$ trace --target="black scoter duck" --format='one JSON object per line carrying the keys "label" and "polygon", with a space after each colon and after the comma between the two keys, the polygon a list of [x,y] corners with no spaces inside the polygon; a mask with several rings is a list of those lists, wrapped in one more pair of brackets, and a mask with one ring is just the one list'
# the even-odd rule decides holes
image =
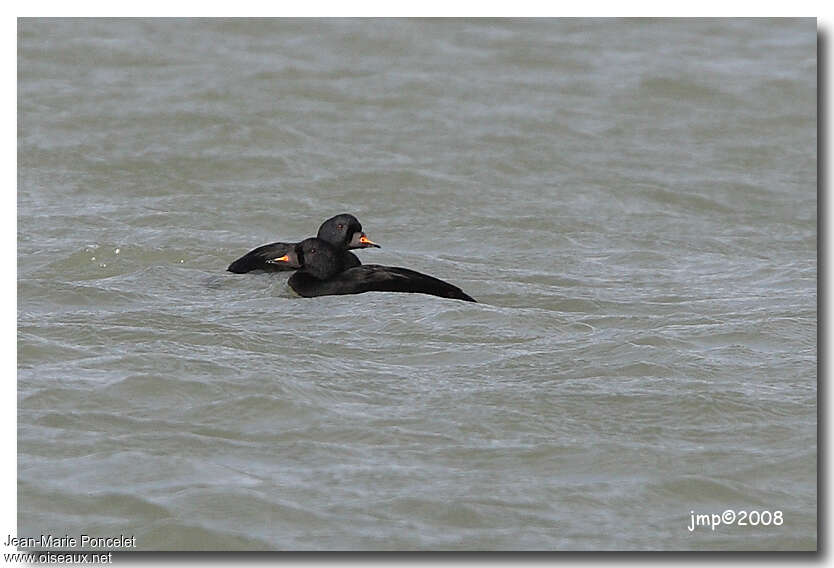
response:
{"label": "black scoter duck", "polygon": [[302,241],[282,255],[269,260],[268,263],[284,265],[299,270],[288,279],[289,286],[303,297],[312,297],[328,295],[356,294],[374,291],[420,293],[473,302],[477,301],[457,287],[428,275],[410,269],[377,265],[344,266],[344,255],[328,242],[318,238],[309,238]]}
{"label": "black scoter duck", "polygon": [[[369,239],[363,231],[362,226],[356,217],[350,214],[340,214],[324,221],[318,231],[317,238],[327,242],[341,252],[341,261],[345,268],[361,265],[360,259],[348,250],[374,247],[381,247]],[[298,243],[275,242],[258,247],[230,264],[227,270],[234,273],[246,273],[257,269],[269,271],[295,270],[286,263],[272,263],[268,261],[282,256],[293,250]]]}

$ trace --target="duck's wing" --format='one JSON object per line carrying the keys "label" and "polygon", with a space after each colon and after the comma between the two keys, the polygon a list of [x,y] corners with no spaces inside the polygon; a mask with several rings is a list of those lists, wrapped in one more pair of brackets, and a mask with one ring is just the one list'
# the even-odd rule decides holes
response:
{"label": "duck's wing", "polygon": [[295,247],[296,243],[289,243],[277,242],[260,246],[254,249],[230,264],[227,270],[234,273],[246,273],[258,269],[270,271],[287,271],[296,269],[284,263],[272,264],[267,261],[281,257],[289,252]]}

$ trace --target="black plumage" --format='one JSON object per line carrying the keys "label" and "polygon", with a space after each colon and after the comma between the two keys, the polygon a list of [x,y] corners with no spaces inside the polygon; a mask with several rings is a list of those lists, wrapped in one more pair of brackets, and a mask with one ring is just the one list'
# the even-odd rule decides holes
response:
{"label": "black plumage", "polygon": [[[340,252],[342,264],[347,268],[361,265],[359,258],[348,250],[380,246],[368,239],[362,228],[361,224],[356,217],[350,214],[340,214],[324,221],[318,231],[317,238],[324,240]],[[275,271],[294,270],[285,263],[273,263],[272,261],[289,253],[298,243],[275,242],[257,247],[230,264],[227,270],[234,273],[245,273],[255,270]]]}
{"label": "black plumage", "polygon": [[356,294],[374,291],[420,293],[473,302],[477,301],[457,287],[437,278],[410,269],[377,265],[364,265],[345,267],[341,253],[326,241],[316,238],[310,238],[298,243],[280,262],[298,271],[289,278],[289,286],[303,297],[312,297],[328,295]]}

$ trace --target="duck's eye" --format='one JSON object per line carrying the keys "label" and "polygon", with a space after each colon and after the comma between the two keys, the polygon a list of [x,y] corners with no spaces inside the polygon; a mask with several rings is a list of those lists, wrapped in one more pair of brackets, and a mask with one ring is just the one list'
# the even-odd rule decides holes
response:
{"label": "duck's eye", "polygon": [[316,253],[316,249],[314,248],[313,247],[310,251],[310,253]]}
{"label": "duck's eye", "polygon": [[341,230],[342,228],[343,230],[344,226],[343,224],[339,224],[338,223],[337,228]]}

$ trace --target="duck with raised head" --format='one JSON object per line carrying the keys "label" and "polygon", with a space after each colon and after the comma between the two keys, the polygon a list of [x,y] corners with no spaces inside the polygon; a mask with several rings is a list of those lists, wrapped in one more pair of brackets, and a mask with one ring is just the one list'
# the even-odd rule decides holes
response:
{"label": "duck with raised head", "polygon": [[343,254],[328,242],[319,238],[310,238],[302,241],[285,253],[268,261],[270,264],[282,265],[298,270],[288,279],[289,286],[302,297],[312,297],[328,295],[357,294],[376,291],[420,293],[473,302],[477,301],[457,287],[428,275],[406,268],[372,265],[345,266]]}
{"label": "duck with raised head", "polygon": [[[341,261],[346,268],[361,265],[360,259],[349,250],[373,247],[380,248],[380,246],[369,239],[363,231],[361,224],[355,216],[345,213],[333,217],[323,222],[316,237],[328,243],[341,253]],[[272,263],[268,261],[282,256],[293,250],[298,243],[275,242],[258,247],[231,263],[227,270],[234,273],[247,273],[254,270],[278,271],[295,270],[286,264]]]}

